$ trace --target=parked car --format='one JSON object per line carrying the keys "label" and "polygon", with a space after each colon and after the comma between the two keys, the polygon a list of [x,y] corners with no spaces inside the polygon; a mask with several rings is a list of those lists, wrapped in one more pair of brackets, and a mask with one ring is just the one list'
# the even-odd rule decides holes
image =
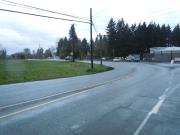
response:
{"label": "parked car", "polygon": [[127,61],[133,61],[134,57],[131,55],[128,56],[124,59]]}
{"label": "parked car", "polygon": [[129,55],[124,59],[127,61],[133,62],[137,62],[140,61],[140,55],[135,54],[133,55]]}
{"label": "parked car", "polygon": [[66,55],[65,60],[72,60],[72,56],[67,56]]}
{"label": "parked car", "polygon": [[100,59],[105,60],[106,60],[106,57],[103,57]]}
{"label": "parked car", "polygon": [[121,60],[121,58],[119,57],[114,57],[113,61],[116,62],[122,61]]}

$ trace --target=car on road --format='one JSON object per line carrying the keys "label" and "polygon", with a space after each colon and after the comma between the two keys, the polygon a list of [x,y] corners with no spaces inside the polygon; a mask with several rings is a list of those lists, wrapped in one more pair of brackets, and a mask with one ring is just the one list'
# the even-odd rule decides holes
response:
{"label": "car on road", "polygon": [[133,55],[128,55],[125,59],[126,61],[133,62],[139,62],[140,60],[140,55],[135,54]]}
{"label": "car on road", "polygon": [[66,55],[65,60],[72,60],[72,56],[67,56]]}
{"label": "car on road", "polygon": [[106,57],[103,57],[100,59],[105,60],[106,60]]}
{"label": "car on road", "polygon": [[116,62],[118,62],[122,60],[122,58],[120,57],[114,57],[113,61]]}

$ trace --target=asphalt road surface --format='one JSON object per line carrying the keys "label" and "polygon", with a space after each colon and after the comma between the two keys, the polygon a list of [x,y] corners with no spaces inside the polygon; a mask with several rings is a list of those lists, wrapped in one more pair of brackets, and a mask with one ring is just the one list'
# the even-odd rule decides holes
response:
{"label": "asphalt road surface", "polygon": [[179,135],[180,133],[180,65],[176,64],[159,64],[137,63],[105,62],[105,64],[114,68],[115,69],[107,72],[90,75],[69,78],[48,80],[14,84],[6,85],[0,85],[0,135]]}

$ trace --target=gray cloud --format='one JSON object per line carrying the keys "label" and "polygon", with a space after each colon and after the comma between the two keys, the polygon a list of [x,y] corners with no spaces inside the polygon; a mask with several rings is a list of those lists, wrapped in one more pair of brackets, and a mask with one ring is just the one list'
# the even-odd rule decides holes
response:
{"label": "gray cloud", "polygon": [[6,20],[0,21],[1,30],[0,31],[0,45],[1,43],[3,47],[7,49],[8,53],[12,53],[17,51],[21,51],[25,48],[36,49],[39,45],[44,48],[50,47],[51,46],[55,46],[57,38],[57,34],[56,36],[53,32],[49,32],[48,30],[44,30],[41,28],[33,27],[35,26],[31,25],[24,24],[21,22],[14,20],[12,21],[8,20],[4,19]]}

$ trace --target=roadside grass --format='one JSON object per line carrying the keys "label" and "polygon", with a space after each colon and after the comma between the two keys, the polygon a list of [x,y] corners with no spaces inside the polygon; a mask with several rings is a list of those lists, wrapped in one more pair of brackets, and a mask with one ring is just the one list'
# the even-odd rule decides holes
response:
{"label": "roadside grass", "polygon": [[34,60],[3,60],[5,61],[0,60],[0,84],[14,83],[21,82],[50,79],[77,76],[83,75],[92,74],[105,71],[110,70],[110,68],[106,66],[102,65],[94,64],[94,69],[90,69],[90,64],[81,62],[77,62],[61,61],[54,61]]}

